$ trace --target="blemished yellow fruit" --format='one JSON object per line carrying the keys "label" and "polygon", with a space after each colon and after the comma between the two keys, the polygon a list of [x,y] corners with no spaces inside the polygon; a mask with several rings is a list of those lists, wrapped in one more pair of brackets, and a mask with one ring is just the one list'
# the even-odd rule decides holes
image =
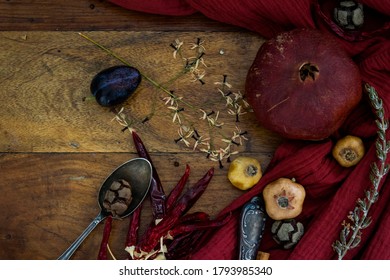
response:
{"label": "blemished yellow fruit", "polygon": [[258,160],[252,157],[240,156],[233,160],[229,166],[228,175],[229,180],[233,185],[239,189],[244,190],[250,189],[252,187],[259,181],[262,176],[261,166]]}
{"label": "blemished yellow fruit", "polygon": [[332,151],[332,154],[334,158],[341,166],[346,167],[350,167],[358,164],[363,157],[365,153],[365,147],[363,142],[361,138],[356,136],[348,135],[337,141]]}

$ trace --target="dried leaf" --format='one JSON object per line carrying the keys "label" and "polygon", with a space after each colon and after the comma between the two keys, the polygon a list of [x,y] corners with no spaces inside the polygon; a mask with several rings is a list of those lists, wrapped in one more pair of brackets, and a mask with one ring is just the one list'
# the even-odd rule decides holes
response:
{"label": "dried leaf", "polygon": [[377,150],[381,150],[382,152],[382,147],[383,149],[382,144],[383,143],[381,139],[377,139],[375,142],[375,145]]}
{"label": "dried leaf", "polygon": [[364,220],[364,221],[361,226],[361,229],[365,229],[366,228],[371,224],[372,220],[372,218],[370,217],[366,217]]}
{"label": "dried leaf", "polygon": [[389,126],[389,123],[387,119],[383,119],[382,122],[382,124],[383,130],[387,130]]}
{"label": "dried leaf", "polygon": [[361,239],[360,235],[362,234],[357,234],[355,238],[352,242],[349,248],[351,249],[356,248],[360,243]]}
{"label": "dried leaf", "polygon": [[386,139],[386,135],[385,135],[384,131],[378,130],[378,132],[377,133],[380,140],[383,141]]}
{"label": "dried leaf", "polygon": [[379,177],[380,173],[379,169],[376,163],[373,163],[371,166],[371,170],[376,177]]}
{"label": "dried leaf", "polygon": [[371,201],[372,197],[371,191],[370,190],[366,190],[366,197],[368,201]]}
{"label": "dried leaf", "polygon": [[384,167],[383,171],[383,175],[385,175],[389,172],[389,168],[390,168],[389,164],[386,164]]}
{"label": "dried leaf", "polygon": [[371,202],[374,203],[378,200],[379,196],[379,193],[378,192],[374,192],[373,195]]}
{"label": "dried leaf", "polygon": [[339,256],[342,254],[342,243],[341,245],[340,240],[339,242],[338,240],[334,242],[332,246],[333,248]]}
{"label": "dried leaf", "polygon": [[383,131],[384,130],[382,124],[383,123],[378,120],[375,120],[376,125],[378,129],[378,130]]}
{"label": "dried leaf", "polygon": [[382,162],[384,162],[386,157],[386,155],[382,149],[380,148],[381,149],[377,149],[376,152],[377,158]]}
{"label": "dried leaf", "polygon": [[[383,119],[384,117],[384,113],[383,108],[378,107],[380,108],[376,111],[376,114],[379,119]],[[376,107],[375,109],[377,109]]]}
{"label": "dried leaf", "polygon": [[365,201],[359,198],[357,201],[358,206],[364,211],[366,211],[367,207],[367,205]]}
{"label": "dried leaf", "polygon": [[358,224],[360,220],[360,214],[361,216],[360,208],[356,207],[354,210],[353,215],[355,223],[355,225],[359,225]]}
{"label": "dried leaf", "polygon": [[344,229],[340,231],[340,240],[341,244],[346,245],[346,238],[349,232],[349,230],[345,227],[346,228],[342,228]]}

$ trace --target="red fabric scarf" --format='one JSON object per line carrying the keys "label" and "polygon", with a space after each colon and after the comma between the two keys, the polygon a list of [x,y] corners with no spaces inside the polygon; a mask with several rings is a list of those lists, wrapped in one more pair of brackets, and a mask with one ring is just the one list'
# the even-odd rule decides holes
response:
{"label": "red fabric scarf", "polygon": [[[349,211],[353,210],[357,199],[364,197],[364,191],[370,187],[370,164],[376,161],[375,143],[376,135],[375,117],[366,97],[350,116],[336,135],[323,142],[287,141],[278,147],[272,160],[263,177],[257,185],[227,206],[220,215],[232,211],[233,217],[227,225],[210,233],[207,241],[197,253],[190,257],[194,259],[236,259],[238,255],[239,216],[243,205],[254,196],[260,193],[266,184],[280,177],[294,178],[305,187],[307,193],[303,213],[296,219],[305,225],[305,235],[293,250],[281,250],[274,241],[267,230],[261,243],[259,250],[269,252],[272,259],[333,259],[337,257],[332,248],[333,242],[339,239],[342,221],[347,219]],[[200,12],[212,19],[246,28],[268,38],[275,36],[279,32],[299,27],[316,28],[333,35],[341,44],[360,67],[363,83],[368,83],[375,88],[384,104],[387,119],[390,112],[390,2],[381,0],[362,0],[365,13],[365,24],[361,33],[352,35],[338,28],[331,20],[332,8],[336,1],[313,1],[307,0],[285,1],[251,0],[151,0],[147,1],[133,0],[110,0],[115,3],[129,9],[159,14],[174,15],[185,15]],[[362,240],[358,247],[349,251],[344,259],[390,259],[390,185],[389,178],[385,178],[380,188],[379,199],[369,211],[373,221],[369,227],[363,230]],[[351,169],[342,168],[331,158],[331,149],[338,137],[348,134],[360,136],[365,142],[367,153],[359,165]],[[269,230],[271,221],[266,225]]]}

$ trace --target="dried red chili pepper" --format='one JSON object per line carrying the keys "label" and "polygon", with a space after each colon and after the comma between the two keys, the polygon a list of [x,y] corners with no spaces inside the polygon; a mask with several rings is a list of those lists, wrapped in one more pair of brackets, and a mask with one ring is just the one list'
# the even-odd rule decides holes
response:
{"label": "dried red chili pepper", "polygon": [[192,253],[197,251],[205,242],[206,235],[207,231],[213,228],[222,226],[228,222],[232,215],[229,214],[215,221],[203,222],[202,224],[194,225],[190,225],[183,229],[183,225],[174,229],[178,233],[170,232],[174,235],[177,235],[169,245],[167,249],[169,251],[166,255],[166,259],[190,259]]}
{"label": "dried red chili pepper", "polygon": [[204,176],[181,196],[173,205],[173,206],[164,218],[156,225],[152,227],[139,247],[140,251],[148,252],[152,251],[159,242],[161,237],[164,237],[168,232],[178,221],[195,203],[204,192],[208,185],[214,174],[214,168],[210,168]]}
{"label": "dried red chili pepper", "polygon": [[166,258],[172,260],[189,259],[191,255],[191,252],[196,252],[197,248],[201,246],[201,241],[204,236],[205,230],[201,230],[191,233],[183,234],[177,237],[168,244],[167,249]]}
{"label": "dried red chili pepper", "polygon": [[174,239],[177,235],[192,232],[198,230],[204,230],[212,228],[221,226],[227,223],[231,217],[231,214],[228,214],[224,216],[215,220],[203,221],[191,224],[183,224],[179,225],[168,231],[168,236]]}
{"label": "dried red chili pepper", "polygon": [[142,203],[132,214],[129,221],[129,228],[126,242],[125,247],[128,247],[136,245],[138,237],[138,231],[140,224],[140,217],[141,215]]}
{"label": "dried red chili pepper", "polygon": [[212,228],[221,226],[228,222],[232,215],[229,214],[225,216],[213,221],[208,221],[195,224],[185,225],[180,225],[176,227],[170,232],[173,236],[174,239],[168,244],[166,258],[178,260],[179,259],[189,259],[192,252],[196,252],[204,243],[205,233]]}
{"label": "dried red chili pepper", "polygon": [[210,217],[207,213],[203,212],[193,212],[195,213],[187,214],[185,215],[180,218],[178,222],[180,224],[186,224],[196,222],[204,221],[208,221]]}
{"label": "dried red chili pepper", "polygon": [[100,248],[98,255],[98,260],[107,260],[108,243],[112,227],[112,217],[111,215],[106,218],[106,219],[103,232],[103,235]]}
{"label": "dried red chili pepper", "polygon": [[164,217],[166,213],[165,200],[165,194],[161,191],[162,189],[159,185],[157,180],[156,180],[154,176],[151,181],[149,193],[150,193],[150,197],[152,206],[153,216],[155,220],[159,220],[163,218]]}
{"label": "dried red chili pepper", "polygon": [[174,212],[177,207],[181,208],[182,207],[184,208],[181,214],[185,213],[191,208],[204,192],[206,189],[214,174],[214,168],[210,168],[204,176],[190,188],[185,192],[183,196],[179,198],[172,209]]}
{"label": "dried red chili pepper", "polygon": [[152,167],[152,179],[150,189],[150,194],[153,212],[154,219],[157,220],[162,218],[165,216],[166,208],[166,196],[160,179],[156,169],[146,148],[143,142],[137,133],[133,129],[132,133],[133,141],[137,151],[140,157],[147,159],[151,163]]}
{"label": "dried red chili pepper", "polygon": [[190,169],[189,165],[186,165],[186,168],[184,173],[181,178],[176,185],[172,190],[167,197],[166,204],[166,208],[168,211],[177,200],[181,194],[184,188],[190,174]]}
{"label": "dried red chili pepper", "polygon": [[[187,181],[190,173],[190,169],[189,165],[187,165],[184,173],[181,178],[176,185],[169,194],[166,201],[167,210],[169,210],[177,200],[181,193],[184,188]],[[153,221],[143,236],[145,237],[144,239],[149,237],[156,224],[156,221]],[[136,244],[134,243],[136,242],[132,242],[128,241],[126,245],[128,245],[125,247],[129,247]],[[202,216],[206,215],[208,218],[208,215],[204,213]],[[199,219],[201,218],[199,214],[197,214]],[[130,231],[131,229],[129,227],[129,234],[130,235]],[[134,237],[131,239],[134,240]],[[133,234],[135,233],[131,234],[131,235],[135,235]],[[130,226],[131,228],[131,223]]]}

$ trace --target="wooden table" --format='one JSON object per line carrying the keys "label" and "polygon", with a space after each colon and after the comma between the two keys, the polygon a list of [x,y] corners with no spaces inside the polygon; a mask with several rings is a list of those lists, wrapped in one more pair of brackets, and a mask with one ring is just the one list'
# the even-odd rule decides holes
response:
{"label": "wooden table", "polygon": [[[265,170],[281,138],[258,126],[251,111],[241,116],[238,123],[227,112],[225,101],[218,90],[223,79],[232,86],[231,91],[244,93],[245,76],[263,39],[257,35],[239,28],[212,21],[200,14],[182,17],[169,17],[128,11],[104,1],[38,1],[4,1],[0,2],[0,79],[1,83],[0,104],[0,179],[1,201],[0,232],[0,259],[56,259],[86,227],[98,213],[97,194],[100,185],[115,167],[137,155],[128,130],[123,132],[111,109],[99,106],[89,92],[90,81],[96,73],[108,67],[122,63],[77,34],[81,32],[105,46],[139,69],[146,75],[184,99],[195,110],[185,109],[188,114],[183,120],[194,125],[204,137],[211,137],[215,147],[225,147],[221,139],[239,127],[248,139],[234,149],[245,155],[257,158]],[[148,148],[167,193],[179,179],[187,163],[192,168],[189,185],[199,179],[211,167],[215,167],[215,174],[207,190],[191,211],[200,210],[215,215],[243,192],[233,187],[227,179],[228,161],[223,160],[222,165],[207,158],[205,153],[185,146],[178,138],[178,125],[172,122],[173,115],[163,99],[167,94],[144,79],[134,95],[122,105],[127,116],[133,120],[132,126],[139,134]],[[184,68],[182,59],[173,57],[174,49],[170,46],[177,39],[183,42],[182,53],[186,58],[194,56],[190,43],[198,43],[198,38],[204,42],[205,52],[204,58],[206,75],[199,81],[192,82],[189,73],[170,81]],[[96,259],[104,224],[99,224],[74,255],[72,259]],[[125,258],[124,245],[128,219],[114,221],[109,245],[118,259]],[[219,121],[225,125],[219,130],[202,123],[200,110],[220,112]],[[150,208],[144,207],[142,220],[145,228],[151,217]]]}

